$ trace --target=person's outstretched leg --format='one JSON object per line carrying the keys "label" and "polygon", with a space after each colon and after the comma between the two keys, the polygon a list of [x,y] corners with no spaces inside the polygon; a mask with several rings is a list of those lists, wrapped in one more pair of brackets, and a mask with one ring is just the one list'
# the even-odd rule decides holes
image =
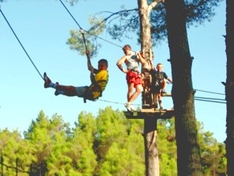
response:
{"label": "person's outstretched leg", "polygon": [[68,96],[77,96],[76,89],[74,86],[67,86],[59,85],[59,83],[58,82],[54,83],[53,83],[47,75],[48,74],[44,73],[44,87],[47,88],[51,87],[52,88],[56,89],[55,94],[56,96],[60,94],[62,94]]}
{"label": "person's outstretched leg", "polygon": [[77,96],[76,88],[73,86],[68,86],[60,85],[57,83],[55,94],[56,96],[60,94],[62,94],[68,96]]}

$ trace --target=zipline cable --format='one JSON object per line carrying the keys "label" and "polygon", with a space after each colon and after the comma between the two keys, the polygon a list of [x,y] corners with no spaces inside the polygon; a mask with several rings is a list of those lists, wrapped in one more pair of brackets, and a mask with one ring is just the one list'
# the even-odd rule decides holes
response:
{"label": "zipline cable", "polygon": [[227,100],[219,98],[215,98],[201,97],[195,96],[195,98],[200,99],[212,100],[219,101],[225,101]]}
{"label": "zipline cable", "polygon": [[121,48],[123,47],[119,45],[109,41],[98,36],[93,34],[91,34],[89,35],[93,35],[98,38],[106,42]]}
{"label": "zipline cable", "polygon": [[14,31],[9,22],[5,16],[1,9],[1,8],[0,6],[0,11],[3,17],[7,23],[14,35],[24,51],[34,67],[42,79],[44,80],[43,76],[41,74],[36,66],[29,55],[21,42]]}
{"label": "zipline cable", "polygon": [[196,89],[194,90],[207,93],[209,93],[221,95],[225,95],[226,94],[214,92],[204,90]]}
{"label": "zipline cable", "polygon": [[[199,97],[195,96],[194,99],[196,101],[201,101],[210,103],[214,103],[225,104],[226,102],[226,100],[225,99],[215,98],[201,97]],[[123,104],[125,103],[116,102],[108,100],[100,99],[98,100],[101,101],[108,103],[117,104]],[[140,106],[140,104],[134,104],[132,105],[136,105]]]}
{"label": "zipline cable", "polygon": [[70,12],[62,1],[63,0],[60,0],[60,2],[69,14],[75,22],[79,27],[81,29],[82,29],[78,22],[76,20]]}
{"label": "zipline cable", "polygon": [[[60,2],[63,6],[74,21],[80,29],[81,31],[82,37],[84,37],[84,32],[87,32],[88,33],[88,32],[84,30],[74,17],[63,2],[61,1],[63,0],[59,0]],[[92,34],[89,33],[90,35],[93,35],[98,38],[106,42],[116,46],[122,48],[122,46],[116,44],[100,37],[96,35]]]}
{"label": "zipline cable", "polygon": [[59,0],[60,2],[63,6],[74,21],[76,23],[80,29],[81,34],[82,36],[83,42],[85,46],[86,51],[86,55],[89,63],[91,64],[90,59],[90,58],[87,52],[88,50],[85,37],[84,35],[84,31],[82,27],[81,26],[70,12],[63,2],[61,1],[63,0]]}
{"label": "zipline cable", "polygon": [[221,101],[209,100],[201,98],[195,98],[196,101],[201,101],[205,102],[214,103],[224,104],[227,102]]}

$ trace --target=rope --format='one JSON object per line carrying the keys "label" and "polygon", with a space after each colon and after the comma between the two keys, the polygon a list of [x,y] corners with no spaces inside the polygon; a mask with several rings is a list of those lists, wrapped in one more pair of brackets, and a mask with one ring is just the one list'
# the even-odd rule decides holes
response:
{"label": "rope", "polygon": [[224,104],[227,103],[223,100],[219,101],[213,100],[208,100],[205,98],[197,98],[195,97],[196,102],[197,101],[201,101],[205,102],[214,103]]}
{"label": "rope", "polygon": [[[98,101],[102,101],[108,103],[116,104],[120,104],[124,105],[125,103],[118,102],[106,100],[102,99],[98,99]],[[133,105],[140,106],[140,104],[131,104]]]}
{"label": "rope", "polygon": [[83,41],[85,46],[86,52],[86,56],[90,65],[91,65],[90,56],[87,52],[88,50],[85,37],[84,34],[84,30],[82,29],[80,29],[82,36]]}
{"label": "rope", "polygon": [[84,42],[85,46],[86,51],[87,49],[86,40],[84,35],[84,31],[81,26],[70,12],[63,2],[61,1],[63,0],[59,0],[60,2],[63,6],[74,21],[80,29],[81,35],[82,33],[82,38]]}
{"label": "rope", "polygon": [[[214,97],[214,99],[210,98],[200,97],[195,97],[194,100],[199,101],[207,102],[210,103],[214,103],[225,104],[226,103],[225,100],[221,99],[220,100],[216,100]],[[98,99],[98,101],[100,101],[113,104],[120,104],[124,105],[125,103],[118,102],[107,100],[102,99]],[[140,104],[131,104],[134,105],[140,106]]]}
{"label": "rope", "polygon": [[31,62],[34,67],[42,79],[44,80],[43,76],[41,74],[36,66],[29,55],[21,42],[14,31],[7,19],[1,9],[0,7],[0,11],[3,17],[7,23],[14,35],[19,43],[26,54],[28,58]]}
{"label": "rope", "polygon": [[106,42],[121,48],[123,47],[119,45],[109,41],[98,36],[93,34],[93,35],[102,40]]}
{"label": "rope", "polygon": [[80,28],[82,29],[78,22],[76,20],[70,12],[62,1],[63,0],[60,0],[60,2],[69,14],[75,22],[79,27]]}
{"label": "rope", "polygon": [[194,89],[197,91],[208,93],[216,94],[220,95],[224,95],[226,94],[214,92],[204,90]]}
{"label": "rope", "polygon": [[[82,37],[84,41],[84,32],[88,32],[84,30],[83,30],[81,26],[74,17],[62,1],[63,0],[59,0],[60,2],[63,6],[74,21],[80,29],[81,31]],[[93,35],[98,38],[106,42],[116,46],[122,48],[122,46],[116,44],[100,37],[96,35],[92,34],[89,35]],[[85,46],[86,48],[87,51],[87,46]]]}
{"label": "rope", "polygon": [[[63,0],[59,0],[62,5],[66,10],[71,17],[80,29],[81,34],[82,36],[83,42],[85,46],[85,50],[86,49],[87,52],[88,50],[85,37],[84,35],[84,31],[81,26],[70,12],[63,2],[61,1]],[[89,55],[88,55],[86,51],[86,58],[87,57],[89,64],[91,64]]]}
{"label": "rope", "polygon": [[[194,100],[199,101],[207,102],[211,103],[215,103],[224,104],[226,103],[226,100],[224,99],[219,98],[215,98],[203,97],[196,96],[195,95]],[[102,101],[108,103],[116,104],[120,104],[124,105],[124,103],[123,103],[112,101],[101,99],[97,99],[100,101]],[[214,92],[208,91],[196,89],[197,90],[203,92],[216,94],[220,95],[224,95],[225,94]],[[132,104],[134,105],[138,105],[138,106],[141,104]]]}

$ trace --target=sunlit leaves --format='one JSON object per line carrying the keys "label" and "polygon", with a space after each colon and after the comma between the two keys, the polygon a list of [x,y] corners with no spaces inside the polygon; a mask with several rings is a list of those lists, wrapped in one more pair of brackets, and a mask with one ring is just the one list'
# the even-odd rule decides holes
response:
{"label": "sunlit leaves", "polygon": [[[96,117],[90,113],[82,112],[79,115],[74,129],[70,129],[69,124],[65,123],[60,115],[55,114],[50,118],[46,116],[42,110],[36,119],[32,121],[28,131],[24,133],[26,138],[22,138],[18,131],[11,132],[7,129],[0,131],[0,153],[4,160],[0,160],[5,165],[3,170],[4,174],[13,175],[16,167],[22,172],[37,174],[43,171],[49,175],[75,175],[79,176],[86,175],[145,175],[145,165],[144,161],[145,157],[143,132],[144,120],[130,120],[125,117],[123,112],[107,107],[108,108],[100,109]],[[167,120],[159,120],[157,126],[158,137],[157,142],[160,164],[160,175],[176,175],[177,171],[176,164],[177,160],[177,156],[175,134],[175,127],[174,118]],[[203,171],[204,175],[212,173],[224,173],[226,168],[225,149],[223,144],[218,142],[213,138],[213,134],[208,131],[204,131],[202,124],[198,123],[199,137],[198,137],[201,150]],[[7,169],[6,165],[12,167],[12,169]]]}

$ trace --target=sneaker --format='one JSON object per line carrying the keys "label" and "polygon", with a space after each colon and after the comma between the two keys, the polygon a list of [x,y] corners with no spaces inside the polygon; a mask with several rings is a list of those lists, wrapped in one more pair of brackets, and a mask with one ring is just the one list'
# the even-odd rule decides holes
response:
{"label": "sneaker", "polygon": [[51,81],[48,77],[46,73],[44,73],[44,82],[45,80],[44,84],[44,88],[48,88],[50,83],[51,83]]}
{"label": "sneaker", "polygon": [[[56,97],[57,96],[60,94],[58,89],[56,89],[54,93]],[[57,83],[56,81],[56,85],[59,85],[58,81]]]}
{"label": "sneaker", "polygon": [[162,111],[163,109],[163,107],[159,107],[161,108],[158,110]]}
{"label": "sneaker", "polygon": [[132,104],[126,103],[124,105],[127,109],[127,110],[132,112],[137,110],[131,105]]}

